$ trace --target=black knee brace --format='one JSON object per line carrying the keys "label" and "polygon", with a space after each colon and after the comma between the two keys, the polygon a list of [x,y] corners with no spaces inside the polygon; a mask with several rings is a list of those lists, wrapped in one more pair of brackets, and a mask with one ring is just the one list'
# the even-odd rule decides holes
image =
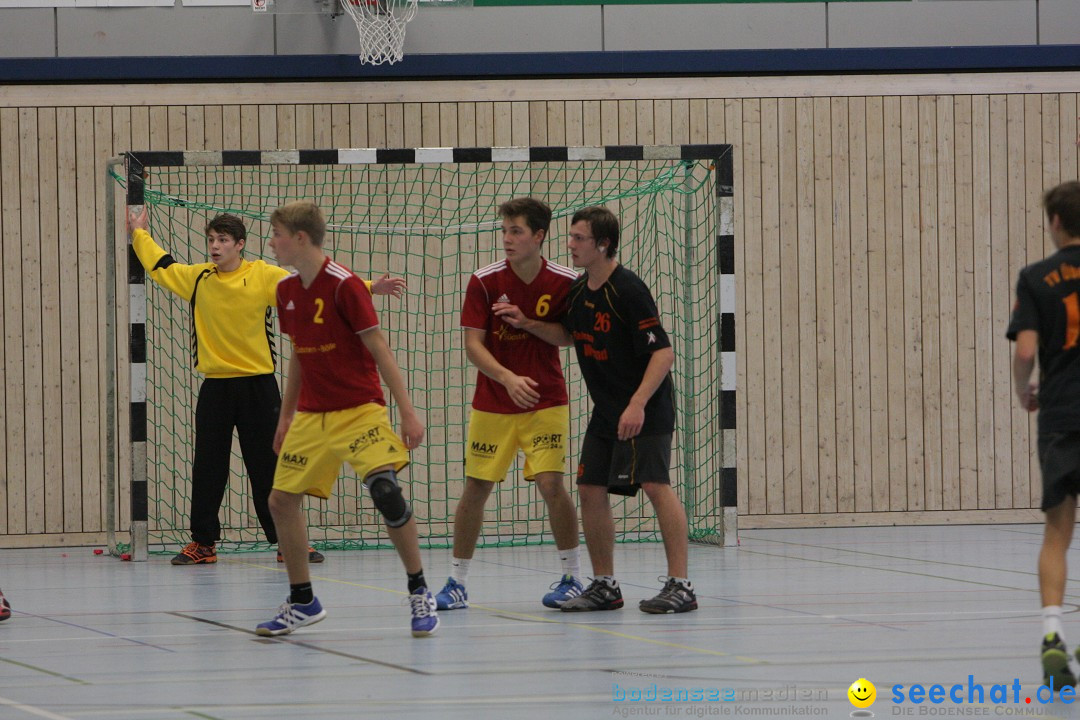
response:
{"label": "black knee brace", "polygon": [[368,476],[365,483],[371,495],[374,505],[383,515],[388,527],[395,528],[403,526],[412,516],[411,507],[403,496],[394,471],[390,470],[383,470]]}

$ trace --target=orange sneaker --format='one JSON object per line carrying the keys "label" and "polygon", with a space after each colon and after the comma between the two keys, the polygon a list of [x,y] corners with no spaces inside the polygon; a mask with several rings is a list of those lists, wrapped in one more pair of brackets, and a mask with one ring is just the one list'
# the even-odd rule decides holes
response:
{"label": "orange sneaker", "polygon": [[193,541],[183,548],[184,549],[171,560],[171,565],[211,564],[217,562],[217,557],[214,545],[204,545]]}

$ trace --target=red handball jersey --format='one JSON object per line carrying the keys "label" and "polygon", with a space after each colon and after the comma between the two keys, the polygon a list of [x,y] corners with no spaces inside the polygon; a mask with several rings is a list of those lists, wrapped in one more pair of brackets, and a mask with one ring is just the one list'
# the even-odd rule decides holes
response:
{"label": "red handball jersey", "polygon": [[370,293],[363,282],[349,270],[327,258],[310,287],[305,289],[298,274],[286,276],[277,286],[278,315],[282,331],[290,336],[302,369],[302,381],[297,410],[307,412],[327,412],[355,407],[368,403],[386,405],[376,363],[360,339],[360,333],[378,326],[378,320]]}
{"label": "red handball jersey", "polygon": [[[495,302],[505,302],[518,306],[526,317],[549,322],[558,322],[566,312],[566,300],[569,289],[577,274],[569,268],[542,259],[542,267],[536,278],[529,284],[523,283],[505,259],[477,270],[470,279],[461,316],[461,327],[485,330],[484,345],[499,363],[518,375],[533,378],[538,384],[539,401],[530,411],[568,404],[568,400],[558,348],[521,329],[515,329],[495,316],[491,308]],[[504,386],[479,372],[473,404],[475,409],[487,412],[509,414],[526,412],[512,402]]]}

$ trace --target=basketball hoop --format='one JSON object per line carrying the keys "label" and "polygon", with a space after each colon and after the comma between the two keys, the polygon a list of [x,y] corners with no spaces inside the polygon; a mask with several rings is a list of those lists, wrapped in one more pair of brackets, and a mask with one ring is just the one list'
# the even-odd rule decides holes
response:
{"label": "basketball hoop", "polygon": [[403,47],[407,23],[413,19],[417,10],[417,0],[340,0],[344,10],[354,21],[359,32],[361,45],[360,62],[376,65],[387,63],[392,64],[401,60],[404,54]]}

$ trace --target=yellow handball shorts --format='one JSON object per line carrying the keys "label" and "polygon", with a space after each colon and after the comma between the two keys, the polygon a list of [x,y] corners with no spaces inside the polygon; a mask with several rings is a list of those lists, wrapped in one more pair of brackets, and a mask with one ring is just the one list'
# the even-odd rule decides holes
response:
{"label": "yellow handball shorts", "polygon": [[331,412],[297,412],[285,438],[278,458],[273,485],[274,489],[294,494],[306,494],[328,499],[343,462],[349,463],[362,480],[376,468],[390,465],[398,472],[410,463],[408,450],[390,425],[386,407],[375,403],[369,403],[357,407]]}
{"label": "yellow handball shorts", "polygon": [[519,449],[525,453],[524,477],[529,480],[544,472],[565,473],[566,446],[569,429],[569,409],[566,405],[546,408],[532,412],[505,414],[472,410],[469,423],[465,452],[465,473],[467,477],[494,482],[502,482]]}

